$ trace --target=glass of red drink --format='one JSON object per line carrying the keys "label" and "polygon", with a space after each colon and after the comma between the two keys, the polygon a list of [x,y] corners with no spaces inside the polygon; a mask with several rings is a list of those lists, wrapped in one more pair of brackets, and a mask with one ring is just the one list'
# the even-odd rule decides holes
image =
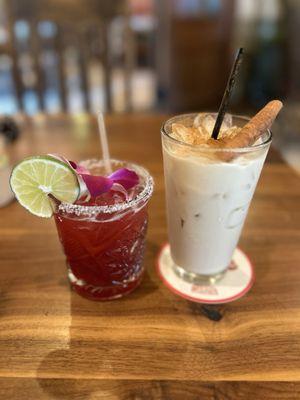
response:
{"label": "glass of red drink", "polygon": [[[74,290],[84,297],[94,300],[106,300],[119,298],[133,291],[141,282],[144,270],[143,261],[148,218],[147,205],[153,191],[153,179],[145,169],[134,164],[111,160],[113,170],[121,168],[127,168],[136,172],[139,177],[139,184],[126,193],[113,190],[84,202],[79,200],[74,204],[63,203],[58,206],[54,215],[59,237],[65,253],[68,270],[68,277]],[[94,175],[105,175],[102,161],[88,160],[82,163]]]}

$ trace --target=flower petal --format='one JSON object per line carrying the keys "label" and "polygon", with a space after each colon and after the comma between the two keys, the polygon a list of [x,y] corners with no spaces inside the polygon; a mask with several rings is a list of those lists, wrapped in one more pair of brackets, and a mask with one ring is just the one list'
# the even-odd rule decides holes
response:
{"label": "flower petal", "polygon": [[86,185],[86,186],[92,197],[96,197],[104,193],[109,191],[113,184],[113,180],[111,179],[100,176],[94,176],[86,174],[80,174],[82,178]]}
{"label": "flower petal", "polygon": [[69,160],[62,156],[57,154],[48,154],[69,165],[74,169],[78,176],[78,179],[80,186],[81,197],[89,195],[93,197],[96,197],[108,191],[113,187],[114,190],[122,192],[127,198],[128,194],[126,191],[131,188],[138,184],[139,180],[139,176],[133,171],[126,168],[123,168],[116,171],[108,177],[99,176],[95,176],[91,175],[88,169],[77,163],[73,161]]}
{"label": "flower petal", "polygon": [[72,166],[70,161],[64,157],[56,153],[48,153],[48,155],[57,159],[67,164]]}
{"label": "flower petal", "polygon": [[121,193],[123,194],[126,200],[127,201],[129,197],[128,194],[127,190],[120,184],[115,182],[114,182],[112,187],[111,189]]}
{"label": "flower petal", "polygon": [[116,171],[108,177],[113,180],[113,182],[117,183],[121,185],[127,190],[133,187],[139,183],[139,177],[136,172],[133,171],[126,168],[123,168]]}
{"label": "flower petal", "polygon": [[77,162],[71,161],[69,159],[69,163],[75,171],[79,174],[83,174],[90,175],[90,174],[89,170],[81,165],[76,163]]}

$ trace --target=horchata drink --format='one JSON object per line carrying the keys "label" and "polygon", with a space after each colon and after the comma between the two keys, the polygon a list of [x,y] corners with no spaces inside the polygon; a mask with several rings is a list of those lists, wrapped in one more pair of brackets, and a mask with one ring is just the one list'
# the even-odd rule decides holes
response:
{"label": "horchata drink", "polygon": [[162,128],[162,140],[164,163],[169,238],[174,269],[181,276],[191,281],[204,280],[212,281],[222,276],[230,264],[233,253],[237,245],[250,203],[254,193],[271,141],[270,127],[282,105],[278,100],[270,103],[251,120],[241,117],[226,115],[217,140],[210,138],[215,122],[216,115],[207,113],[179,115],[167,121]]}
{"label": "horchata drink", "polygon": [[104,300],[118,298],[134,290],[141,281],[143,274],[143,260],[148,217],[147,206],[153,190],[153,180],[145,169],[132,163],[110,160],[111,173],[107,175],[102,161],[90,160],[78,164],[56,155],[48,155],[27,158],[14,167],[10,180],[11,186],[19,202],[32,213],[41,217],[54,217],[61,243],[66,256],[69,280],[73,288],[82,296],[95,300]]}

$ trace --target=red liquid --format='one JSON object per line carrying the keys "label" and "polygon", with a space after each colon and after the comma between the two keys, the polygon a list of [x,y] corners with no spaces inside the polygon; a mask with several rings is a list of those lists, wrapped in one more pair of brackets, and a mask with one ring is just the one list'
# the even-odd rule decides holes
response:
{"label": "red liquid", "polygon": [[[120,212],[113,214],[100,214],[96,216],[97,221],[91,221],[91,218],[80,216],[59,211],[55,215],[55,220],[58,232],[66,257],[69,270],[69,276],[72,287],[81,295],[92,300],[104,300],[120,297],[134,290],[141,281],[143,273],[142,263],[143,259],[148,216],[147,204],[135,213],[132,209],[121,215]],[[116,203],[116,193],[111,191],[83,205],[110,205]],[[120,198],[118,193],[119,203]]]}

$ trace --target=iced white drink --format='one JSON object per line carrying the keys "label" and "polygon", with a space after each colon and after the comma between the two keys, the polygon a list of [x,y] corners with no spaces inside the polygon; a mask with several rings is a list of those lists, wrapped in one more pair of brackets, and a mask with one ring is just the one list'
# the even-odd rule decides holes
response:
{"label": "iced white drink", "polygon": [[[214,124],[213,115],[190,114],[176,117],[165,123],[162,133],[169,238],[174,266],[179,272],[188,274],[192,277],[218,277],[229,267],[233,252],[237,245],[250,203],[258,181],[271,140],[271,134],[268,130],[251,147],[228,150],[218,146],[216,142],[211,143],[210,135]],[[243,118],[227,116],[220,133],[220,143],[225,139],[236,135],[241,131],[238,127],[246,124],[247,120]]]}

